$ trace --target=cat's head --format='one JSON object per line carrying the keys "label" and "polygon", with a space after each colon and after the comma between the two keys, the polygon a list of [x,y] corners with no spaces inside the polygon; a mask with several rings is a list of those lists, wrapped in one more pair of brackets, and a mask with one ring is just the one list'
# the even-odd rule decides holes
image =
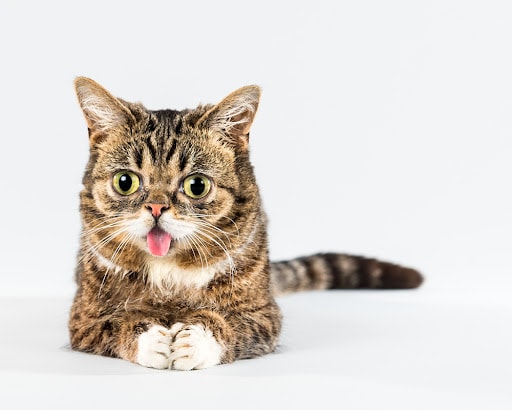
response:
{"label": "cat's head", "polygon": [[[157,285],[189,280],[194,284],[211,279],[218,269],[232,268],[233,258],[255,242],[255,236],[263,236],[258,227],[261,217],[259,195],[248,156],[248,135],[259,103],[260,89],[256,86],[246,86],[231,93],[218,104],[200,106],[195,109],[179,111],[171,110],[150,111],[140,104],[130,103],[115,97],[91,79],[80,77],[75,80],[76,93],[88,126],[90,146],[90,157],[84,177],[84,189],[81,194],[81,208],[83,224],[82,259],[95,258],[111,270],[134,271],[144,270]],[[172,277],[166,272],[173,270],[181,272],[179,277]]]}

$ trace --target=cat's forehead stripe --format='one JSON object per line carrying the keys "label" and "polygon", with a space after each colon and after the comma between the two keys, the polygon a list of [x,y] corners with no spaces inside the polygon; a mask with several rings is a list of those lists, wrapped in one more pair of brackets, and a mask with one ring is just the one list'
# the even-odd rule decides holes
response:
{"label": "cat's forehead stripe", "polygon": [[151,115],[145,129],[146,134],[144,140],[143,148],[134,149],[134,161],[140,169],[144,161],[145,155],[151,164],[156,164],[160,163],[167,164],[172,162],[177,151],[179,142],[177,136],[182,128],[182,119],[178,112],[173,110],[162,110],[158,111],[151,111]]}
{"label": "cat's forehead stripe", "polygon": [[158,153],[161,152],[158,139],[153,136],[147,139],[146,147],[149,149],[148,150],[151,160],[152,163],[157,163],[159,159],[159,157]]}
{"label": "cat's forehead stripe", "polygon": [[143,160],[142,147],[140,146],[134,146],[132,151],[133,153],[134,159],[137,166],[140,170],[142,168]]}
{"label": "cat's forehead stripe", "polygon": [[171,159],[176,151],[177,145],[177,138],[173,138],[170,148],[167,153],[166,157],[166,161],[165,161],[167,164],[170,163]]}
{"label": "cat's forehead stripe", "polygon": [[182,130],[183,122],[183,120],[181,116],[176,116],[175,118],[174,125],[174,129],[176,133],[176,134],[180,134]]}

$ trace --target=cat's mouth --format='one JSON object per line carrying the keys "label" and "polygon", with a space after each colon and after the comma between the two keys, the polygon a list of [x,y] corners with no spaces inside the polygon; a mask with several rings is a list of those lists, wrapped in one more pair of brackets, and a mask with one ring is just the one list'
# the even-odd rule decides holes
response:
{"label": "cat's mouth", "polygon": [[168,253],[171,244],[172,238],[170,234],[159,227],[156,226],[150,230],[147,235],[147,245],[149,250],[152,255],[157,256],[164,256]]}

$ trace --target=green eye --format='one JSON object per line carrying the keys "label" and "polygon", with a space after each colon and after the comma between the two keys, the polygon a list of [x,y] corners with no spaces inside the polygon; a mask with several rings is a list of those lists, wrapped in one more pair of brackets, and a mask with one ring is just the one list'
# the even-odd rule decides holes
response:
{"label": "green eye", "polygon": [[140,180],[138,176],[134,173],[129,171],[123,171],[115,174],[113,178],[113,186],[116,191],[120,194],[126,196],[131,195],[139,189],[140,185]]}
{"label": "green eye", "polygon": [[204,197],[210,192],[211,188],[211,183],[209,179],[205,176],[196,174],[188,177],[184,180],[183,185],[183,190],[185,194],[191,198],[195,199],[199,199]]}

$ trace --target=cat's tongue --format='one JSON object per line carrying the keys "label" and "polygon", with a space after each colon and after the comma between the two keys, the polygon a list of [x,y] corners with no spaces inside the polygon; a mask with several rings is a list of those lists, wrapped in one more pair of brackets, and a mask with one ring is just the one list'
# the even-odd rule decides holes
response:
{"label": "cat's tongue", "polygon": [[165,256],[168,252],[170,247],[171,239],[171,235],[158,227],[154,227],[147,235],[147,244],[150,251],[152,255],[157,256]]}

